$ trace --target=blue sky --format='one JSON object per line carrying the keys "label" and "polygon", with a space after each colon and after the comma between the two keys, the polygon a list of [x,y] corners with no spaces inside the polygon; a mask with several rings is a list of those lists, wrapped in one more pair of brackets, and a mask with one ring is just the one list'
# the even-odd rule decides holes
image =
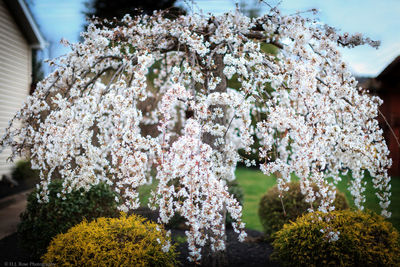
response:
{"label": "blue sky", "polygon": [[[320,20],[345,32],[361,32],[373,39],[381,40],[382,44],[378,50],[366,46],[353,49],[342,49],[343,57],[349,64],[355,75],[377,76],[396,56],[400,55],[400,0],[283,0],[280,6],[284,14],[291,14],[298,11],[302,11],[312,8],[316,8],[321,11],[317,16]],[[44,53],[46,57],[55,57],[67,52],[68,50],[59,44],[60,39],[64,38],[72,42],[77,42],[85,18],[82,12],[84,9],[83,0],[34,0],[31,8],[34,15],[44,36],[49,41],[49,46]],[[234,8],[235,0],[198,0],[196,5],[206,13],[211,12],[215,14],[219,14]],[[278,0],[268,0],[273,6]],[[178,3],[185,6],[184,0],[180,0]]]}

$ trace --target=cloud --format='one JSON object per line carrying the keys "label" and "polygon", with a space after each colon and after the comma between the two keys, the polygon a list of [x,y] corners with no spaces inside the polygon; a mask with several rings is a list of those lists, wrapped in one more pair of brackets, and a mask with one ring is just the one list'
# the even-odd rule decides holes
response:
{"label": "cloud", "polygon": [[358,63],[354,63],[350,64],[350,67],[353,73],[357,76],[368,76],[375,77],[376,75],[376,71],[374,70],[374,66],[371,66],[371,64],[359,62]]}
{"label": "cloud", "polygon": [[349,64],[350,68],[356,75],[365,76],[376,76],[380,74],[396,57],[400,55],[400,41],[395,43],[389,43],[386,45],[384,45],[377,50],[371,48],[365,47],[347,50],[343,52],[343,59]]}

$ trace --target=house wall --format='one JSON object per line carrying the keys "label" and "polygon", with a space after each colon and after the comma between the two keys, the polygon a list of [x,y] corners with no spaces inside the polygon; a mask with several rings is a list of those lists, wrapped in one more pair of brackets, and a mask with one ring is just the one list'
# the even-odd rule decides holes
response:
{"label": "house wall", "polygon": [[[387,144],[390,151],[390,156],[392,160],[392,166],[389,171],[390,175],[395,176],[400,176],[400,149],[396,139],[400,140],[400,95],[399,88],[388,86],[390,85],[385,85],[385,91],[379,94],[378,94],[382,99],[384,101],[380,109],[386,118],[392,129],[389,128],[383,118],[380,118],[380,124],[384,132],[384,136]],[[393,135],[393,131],[396,136],[395,138]]]}
{"label": "house wall", "polygon": [[[2,0],[0,0],[0,137],[3,136],[9,121],[13,116],[21,107],[28,94],[31,81],[31,50],[27,41],[19,29],[16,23]],[[11,149],[7,149],[0,154],[0,179],[5,174],[9,174],[14,164],[6,161],[11,153]]]}

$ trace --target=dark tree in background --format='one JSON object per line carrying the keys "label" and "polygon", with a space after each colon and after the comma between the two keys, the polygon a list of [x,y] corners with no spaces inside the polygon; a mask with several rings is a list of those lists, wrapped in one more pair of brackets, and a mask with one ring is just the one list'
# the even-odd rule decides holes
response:
{"label": "dark tree in background", "polygon": [[126,14],[134,15],[145,14],[151,15],[154,10],[167,10],[166,14],[169,18],[173,18],[180,15],[185,13],[184,9],[174,6],[176,0],[112,0],[114,1],[106,0],[91,0],[84,2],[87,9],[84,14],[90,18],[94,16],[101,18],[111,19],[115,18],[120,19]]}
{"label": "dark tree in background", "polygon": [[31,83],[30,92],[28,93],[32,94],[36,87],[36,84],[44,78],[43,63],[43,59],[38,55],[40,50],[34,49],[32,51],[32,79]]}
{"label": "dark tree in background", "polygon": [[[41,54],[41,50],[37,49],[32,49],[32,54],[31,71],[32,69],[31,78],[31,82],[29,92],[30,96],[34,91],[38,82],[42,80],[43,80],[44,76],[43,63],[43,54]],[[36,14],[32,12],[32,8],[35,4],[35,0],[24,0],[26,5],[28,6],[32,16],[33,16],[35,21],[38,21]],[[41,29],[40,25],[36,25]],[[47,35],[45,39],[48,39]]]}

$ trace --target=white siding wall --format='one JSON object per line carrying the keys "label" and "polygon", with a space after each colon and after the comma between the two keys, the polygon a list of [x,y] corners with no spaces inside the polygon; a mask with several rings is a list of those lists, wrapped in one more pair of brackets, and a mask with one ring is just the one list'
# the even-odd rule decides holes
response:
{"label": "white siding wall", "polygon": [[[22,105],[28,93],[31,79],[31,50],[26,40],[2,0],[0,0],[0,137],[4,136],[4,129],[8,126],[8,122]],[[0,153],[0,180],[3,174],[9,174],[14,164],[6,161],[10,154],[10,148]]]}

